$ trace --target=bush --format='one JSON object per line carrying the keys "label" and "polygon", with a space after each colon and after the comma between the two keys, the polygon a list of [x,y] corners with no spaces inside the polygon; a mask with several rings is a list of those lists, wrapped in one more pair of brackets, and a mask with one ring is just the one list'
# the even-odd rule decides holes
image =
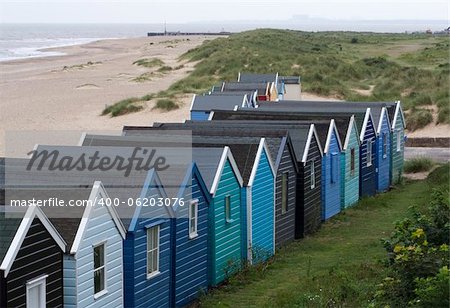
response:
{"label": "bush", "polygon": [[112,114],[110,116],[114,117],[126,114],[139,111],[143,109],[143,107],[134,105],[134,103],[141,101],[142,100],[136,97],[132,97],[132,98],[125,99],[118,102],[112,105],[107,107],[103,110],[102,115]]}
{"label": "bush", "polygon": [[433,122],[433,117],[431,111],[424,109],[413,109],[410,114],[407,114],[406,120],[408,129],[412,131],[422,128]]}
{"label": "bush", "polygon": [[358,43],[358,39],[356,38],[352,38],[351,41],[352,44],[354,44]]}
{"label": "bush", "polygon": [[[383,243],[388,255],[386,265],[390,273],[379,286],[379,289],[375,296],[375,301],[378,305],[397,306],[404,306],[406,304],[423,307],[448,307],[448,284],[450,217],[450,204],[448,196],[448,188],[433,190],[432,199],[427,214],[421,213],[412,208],[412,217],[396,223],[395,230],[388,239],[383,239]],[[443,288],[443,281],[447,282]]]}
{"label": "bush", "polygon": [[146,67],[148,68],[160,66],[164,65],[164,62],[161,60],[157,58],[148,59],[150,58],[143,58],[145,59],[141,59],[134,62],[132,63],[135,65]]}
{"label": "bush", "polygon": [[405,162],[404,167],[405,174],[406,173],[416,173],[420,172],[429,171],[434,165],[433,161],[427,158],[415,158],[413,159]]}
{"label": "bush", "polygon": [[180,108],[178,107],[180,106],[173,101],[174,100],[166,99],[159,99],[156,104],[154,108],[156,109],[160,109],[168,111],[169,111]]}

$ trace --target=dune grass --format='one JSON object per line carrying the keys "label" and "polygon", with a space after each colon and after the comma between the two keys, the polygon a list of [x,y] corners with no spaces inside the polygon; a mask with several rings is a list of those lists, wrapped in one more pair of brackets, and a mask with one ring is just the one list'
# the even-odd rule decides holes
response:
{"label": "dune grass", "polygon": [[387,257],[380,239],[387,237],[393,230],[395,222],[411,215],[409,208],[414,205],[419,209],[424,209],[430,200],[433,187],[446,180],[448,184],[448,164],[432,172],[427,181],[406,182],[389,192],[361,200],[356,206],[343,212],[324,224],[317,234],[295,242],[279,250],[270,263],[249,269],[231,278],[228,283],[203,296],[197,305],[201,307],[366,307],[370,305],[379,284],[385,276],[386,270],[382,263]]}
{"label": "dune grass", "polygon": [[163,110],[168,111],[174,110],[179,108],[179,105],[174,101],[170,99],[159,99],[156,103],[154,109],[159,109]]}
{"label": "dune grass", "polygon": [[139,111],[143,109],[143,107],[140,103],[152,100],[155,96],[151,94],[140,97],[134,97],[121,100],[110,106],[106,106],[101,115],[104,116],[109,114],[112,117],[114,117]]}
{"label": "dune grass", "polygon": [[435,165],[433,161],[431,159],[425,158],[415,158],[405,162],[404,167],[404,172],[407,173],[416,173],[421,172],[428,171]]}
{"label": "dune grass", "polygon": [[140,59],[132,63],[135,65],[141,66],[149,68],[155,67],[159,67],[164,65],[164,63],[161,59],[157,58],[143,58],[145,59]]}

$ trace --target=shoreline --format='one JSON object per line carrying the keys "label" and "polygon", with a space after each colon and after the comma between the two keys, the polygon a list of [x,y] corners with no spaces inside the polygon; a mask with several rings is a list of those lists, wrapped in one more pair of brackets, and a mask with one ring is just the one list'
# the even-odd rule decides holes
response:
{"label": "shoreline", "polygon": [[[1,77],[0,84],[0,156],[4,156],[6,149],[5,140],[7,131],[28,131],[37,132],[37,139],[40,132],[64,131],[88,131],[93,132],[120,131],[124,125],[151,125],[154,121],[180,122],[189,117],[189,103],[192,97],[187,95],[179,98],[180,109],[168,112],[153,109],[155,101],[146,102],[142,111],[113,118],[100,115],[106,105],[111,105],[120,100],[132,97],[137,97],[167,89],[172,84],[188,75],[196,63],[180,61],[178,56],[198,46],[205,40],[212,37],[192,36],[194,37],[145,37],[126,39],[114,39],[98,40],[85,44],[50,48],[66,54],[61,56],[39,57],[0,62]],[[164,74],[157,72],[158,67],[148,68],[132,64],[141,58],[158,58],[166,65],[174,69]],[[21,150],[22,154],[30,151],[39,140],[30,140]],[[71,138],[70,141],[58,140],[60,144],[77,145]],[[149,75],[149,79],[137,83],[136,78]]]}

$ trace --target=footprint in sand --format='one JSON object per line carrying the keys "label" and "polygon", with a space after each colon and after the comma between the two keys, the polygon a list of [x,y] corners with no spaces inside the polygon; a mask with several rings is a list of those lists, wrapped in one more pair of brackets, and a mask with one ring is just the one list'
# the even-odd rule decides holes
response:
{"label": "footprint in sand", "polygon": [[100,87],[94,84],[82,84],[84,85],[80,85],[75,88],[81,90],[88,89],[100,89]]}

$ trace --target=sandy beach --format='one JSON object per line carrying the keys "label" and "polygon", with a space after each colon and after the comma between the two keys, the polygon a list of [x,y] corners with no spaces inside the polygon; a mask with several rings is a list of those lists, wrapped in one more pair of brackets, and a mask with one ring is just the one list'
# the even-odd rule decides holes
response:
{"label": "sandy beach", "polygon": [[[212,39],[212,37],[192,36],[194,37],[160,37],[128,39],[102,40],[86,44],[51,49],[65,53],[65,55],[0,62],[0,156],[5,154],[5,131],[56,131],[71,130],[76,131],[121,130],[123,125],[149,125],[155,121],[182,121],[188,117],[191,96],[185,96],[180,109],[168,113],[152,109],[154,102],[149,101],[143,111],[114,118],[100,115],[105,106],[126,98],[148,94],[167,89],[170,85],[186,76],[193,67],[193,63],[180,62],[178,59],[181,54],[199,45],[206,39]],[[159,74],[147,81],[137,82],[132,79],[152,70],[141,66],[133,65],[133,62],[143,58],[157,58],[163,61],[165,65],[173,67],[184,66],[167,74]],[[31,150],[35,144],[30,144]]]}

